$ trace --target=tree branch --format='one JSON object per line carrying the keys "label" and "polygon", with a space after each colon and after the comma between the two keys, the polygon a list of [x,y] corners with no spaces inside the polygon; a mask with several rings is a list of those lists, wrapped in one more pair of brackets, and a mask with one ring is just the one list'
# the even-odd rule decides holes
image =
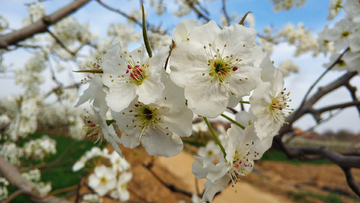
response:
{"label": "tree branch", "polygon": [[0,173],[9,181],[11,185],[20,190],[21,190],[24,195],[28,198],[34,202],[41,203],[49,202],[58,203],[69,203],[68,201],[63,199],[51,196],[49,197],[42,198],[39,192],[36,188],[34,184],[35,183],[30,182],[23,178],[17,168],[16,168],[2,157],[0,155]]}
{"label": "tree branch", "polygon": [[97,2],[107,9],[111,11],[115,12],[130,20],[132,20],[132,21],[140,26],[142,26],[142,23],[140,22],[135,18],[117,9],[111,7],[105,4],[100,0],[97,0]]}
{"label": "tree branch", "polygon": [[26,27],[1,36],[0,37],[0,48],[5,49],[6,49],[11,45],[15,45],[19,42],[26,39],[31,37],[36,34],[46,32],[48,27],[49,26],[56,23],[65,17],[76,11],[78,9],[83,6],[90,1],[88,0],[76,0],[67,5],[53,13],[47,16],[45,16],[41,19],[30,25]]}
{"label": "tree branch", "polygon": [[360,197],[360,187],[358,183],[356,181],[353,176],[350,168],[346,168],[342,167],[341,168],[343,171],[345,175],[347,183],[352,190]]}

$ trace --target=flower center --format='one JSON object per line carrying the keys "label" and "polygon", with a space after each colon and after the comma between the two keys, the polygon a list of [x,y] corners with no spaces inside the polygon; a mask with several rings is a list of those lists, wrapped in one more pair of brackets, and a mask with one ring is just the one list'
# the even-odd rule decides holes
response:
{"label": "flower center", "polygon": [[[132,123],[134,123],[133,127],[128,125],[125,127],[130,127],[131,129],[129,130],[133,130],[137,128],[141,131],[141,132],[138,139],[139,143],[140,141],[141,136],[145,136],[146,130],[148,130],[150,126],[154,131],[156,129],[155,128],[159,123],[161,120],[161,118],[158,112],[159,109],[149,105],[144,105],[143,103],[139,102],[132,107],[136,107],[133,110],[129,110],[129,114],[124,113],[123,111],[123,115],[129,116],[133,116]],[[127,136],[130,133],[126,133]]]}
{"label": "flower center", "polygon": [[107,180],[106,177],[101,177],[100,180],[100,184],[102,184],[106,185],[107,184]]}
{"label": "flower center", "polygon": [[285,120],[286,116],[285,112],[288,112],[288,114],[291,114],[294,109],[290,109],[288,103],[289,102],[291,102],[291,99],[289,99],[290,92],[289,91],[286,95],[284,92],[286,89],[285,87],[283,91],[278,95],[272,99],[272,103],[269,107],[270,114],[271,114],[279,124],[280,122],[282,127],[285,122],[286,124]]}
{"label": "flower center", "polygon": [[144,64],[140,66],[141,65],[136,64],[132,61],[129,60],[128,62],[129,64],[127,65],[128,71],[127,69],[126,74],[130,76],[129,79],[131,83],[133,83],[138,86],[142,84],[144,80],[148,77],[145,73],[146,73],[146,65],[144,65]]}
{"label": "flower center", "polygon": [[[222,50],[216,49],[216,51],[214,51],[211,44],[209,44],[208,47],[204,45],[204,49],[206,53],[208,59],[207,61],[209,69],[209,75],[213,78],[209,81],[212,82],[214,80],[219,82],[219,85],[224,84],[226,88],[230,91],[230,93],[234,95],[234,91],[232,91],[230,86],[229,85],[228,77],[231,77],[232,73],[238,70],[239,63],[243,60],[242,59],[234,58],[234,56],[232,55],[228,56],[224,54],[224,51],[227,46],[226,44],[224,45]],[[201,75],[206,76],[206,72]],[[243,78],[246,79],[248,78]]]}

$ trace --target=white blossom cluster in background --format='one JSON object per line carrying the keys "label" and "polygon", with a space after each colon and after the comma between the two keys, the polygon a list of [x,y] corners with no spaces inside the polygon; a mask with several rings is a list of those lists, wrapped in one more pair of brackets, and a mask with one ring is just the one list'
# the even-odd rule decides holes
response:
{"label": "white blossom cluster in background", "polygon": [[[73,166],[73,171],[77,171],[83,168],[88,165],[93,166],[94,171],[89,177],[89,186],[99,195],[83,196],[83,202],[94,202],[96,199],[98,202],[102,202],[102,198],[98,196],[102,196],[103,196],[110,192],[110,196],[115,199],[125,202],[129,200],[130,196],[129,192],[127,189],[127,183],[132,179],[132,174],[129,170],[131,165],[115,151],[110,154],[106,148],[102,150],[97,147],[93,147],[91,150],[86,152]],[[103,162],[106,163],[110,162],[110,166],[104,164],[99,160],[105,159],[109,160]],[[94,160],[95,165],[90,164],[91,160]]]}
{"label": "white blossom cluster in background", "polygon": [[[89,120],[86,124],[91,136],[109,141],[116,151],[122,155],[117,143],[130,148],[137,147],[141,142],[148,154],[168,157],[177,155],[183,148],[181,137],[189,137],[193,131],[192,120],[194,113],[204,118],[205,124],[209,125],[207,118],[214,118],[220,116],[227,117],[223,114],[227,107],[236,107],[244,96],[248,96],[253,91],[249,101],[242,102],[251,105],[251,110],[237,115],[235,120],[228,119],[234,123],[227,131],[223,130],[222,141],[214,134],[217,146],[214,142],[209,142],[206,147],[199,150],[199,155],[193,165],[193,172],[197,178],[205,178],[209,181],[205,184],[206,190],[201,201],[211,201],[216,192],[221,191],[226,187],[229,181],[236,183],[240,177],[249,174],[252,170],[255,160],[260,159],[262,155],[271,145],[272,139],[285,122],[286,115],[294,110],[289,107],[289,93],[285,92],[281,70],[275,68],[269,58],[264,55],[261,48],[255,45],[256,31],[238,24],[234,24],[220,29],[214,20],[202,25],[197,20],[185,20],[177,25],[173,32],[174,40],[170,50],[168,46],[159,49],[153,57],[143,46],[129,52],[123,51],[120,42],[114,45],[90,67],[90,71],[103,71],[87,77],[90,81],[89,87],[84,92],[76,106],[89,100],[97,117],[97,123]],[[95,174],[90,177],[90,181],[106,174],[111,175],[107,167],[95,168]],[[115,183],[111,183],[97,192],[102,195],[112,188]],[[119,138],[113,128],[114,121],[123,135]],[[84,156],[78,164],[82,166],[89,159]],[[216,166],[212,163],[219,154],[221,158]],[[105,117],[109,109],[111,113],[111,118]],[[202,126],[193,128],[199,130]],[[97,183],[92,188],[98,188]],[[170,69],[168,74],[165,69]]]}
{"label": "white blossom cluster in background", "polygon": [[34,183],[36,188],[39,192],[41,196],[44,196],[48,194],[52,189],[51,183],[49,182],[45,183],[40,181],[41,179],[41,171],[37,169],[36,169],[25,172],[20,175],[25,179],[29,181]]}
{"label": "white blossom cluster in background", "polygon": [[20,165],[20,158],[24,158],[34,160],[42,160],[46,157],[47,157],[51,154],[56,154],[56,141],[50,138],[46,135],[45,134],[42,138],[31,140],[30,141],[25,143],[23,147],[18,146],[15,142],[9,141],[7,141],[0,145],[0,155],[10,162],[12,164],[16,165]]}
{"label": "white blossom cluster in background", "polygon": [[305,5],[306,0],[271,0],[271,1],[274,5],[273,9],[277,12],[283,10],[289,10],[295,6],[297,7],[297,8]]}
{"label": "white blossom cluster in background", "polygon": [[[325,54],[328,52],[326,48],[330,43],[334,50],[330,58],[331,61],[327,64],[323,64],[326,68],[335,61],[345,49],[349,48],[349,49],[332,70],[339,70],[356,71],[360,72],[359,62],[360,64],[360,10],[359,1],[355,0],[348,0],[344,3],[341,1],[331,0],[329,7],[329,15],[331,15],[330,19],[333,19],[337,14],[342,7],[346,14],[346,16],[342,19],[336,23],[331,29],[327,25],[324,29],[319,35],[318,42],[319,40],[319,50]],[[337,8],[336,12],[333,11]]]}
{"label": "white blossom cluster in background", "polygon": [[5,178],[1,177],[0,178],[0,201],[2,201],[6,200],[8,196],[8,192],[7,187],[9,184],[9,183]]}

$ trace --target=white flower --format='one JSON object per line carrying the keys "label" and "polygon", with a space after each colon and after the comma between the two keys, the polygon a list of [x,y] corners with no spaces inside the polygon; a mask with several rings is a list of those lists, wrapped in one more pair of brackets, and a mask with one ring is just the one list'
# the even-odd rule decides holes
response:
{"label": "white flower", "polygon": [[220,149],[218,145],[213,141],[209,141],[206,145],[206,147],[200,147],[198,151],[198,155],[203,158],[203,159],[206,164],[210,164],[216,159],[218,155],[222,154]]}
{"label": "white flower", "polygon": [[118,171],[122,172],[128,170],[130,168],[130,164],[115,151],[113,151],[109,158],[110,158],[110,160],[112,164],[113,170],[115,171],[119,170]]}
{"label": "white flower", "polygon": [[349,19],[344,18],[335,24],[334,27],[324,34],[324,39],[330,41],[334,41],[335,52],[336,51],[341,51],[347,47],[349,46],[349,37],[358,27],[359,29],[360,24],[355,24],[354,22],[347,20]]}
{"label": "white flower", "polygon": [[[344,63],[349,69],[347,69],[351,71],[354,70],[358,71],[359,74],[360,72],[360,65],[359,67],[360,61],[360,52],[356,52],[348,51],[343,58],[340,62],[340,63]],[[338,64],[337,65],[338,67]]]}
{"label": "white flower", "polygon": [[331,0],[329,6],[328,5],[329,13],[327,17],[327,20],[331,20],[335,18],[336,16],[340,11],[342,7],[341,4],[344,1],[342,0]]}
{"label": "white flower", "polygon": [[263,68],[262,75],[263,81],[258,85],[251,96],[249,100],[252,107],[252,111],[257,118],[254,124],[257,134],[260,139],[270,136],[275,136],[280,128],[285,122],[286,117],[285,112],[290,112],[294,110],[289,108],[288,102],[290,102],[289,97],[288,97],[290,93],[285,94],[283,86],[284,84],[282,75],[279,70],[274,68],[269,58],[270,57],[266,57],[261,64],[262,70]]}
{"label": "white flower", "polygon": [[107,168],[106,166],[102,165],[94,168],[94,173],[89,176],[89,186],[92,188],[101,196],[105,195],[108,191],[114,189],[116,186],[117,181],[116,178],[116,172],[113,171],[112,168]]}
{"label": "white flower", "polygon": [[356,23],[360,23],[360,2],[357,0],[347,0],[343,7],[348,16],[352,21]]}
{"label": "white flower", "polygon": [[[338,71],[351,71],[355,70],[355,69],[347,65],[347,62],[345,62],[345,56],[343,56],[336,64],[331,70]],[[330,56],[330,62],[328,63],[324,63],[323,66],[325,68],[329,68],[338,58],[341,54],[337,53],[335,53]],[[347,55],[351,52],[349,52],[345,54]]]}
{"label": "white flower", "polygon": [[202,120],[202,121],[195,123],[192,125],[192,128],[194,132],[204,132],[208,131],[208,128],[205,122]]}
{"label": "white flower", "polygon": [[201,25],[197,20],[193,19],[188,19],[190,20],[185,20],[179,23],[175,28],[173,32],[174,39],[176,43],[184,42],[188,40],[189,36],[189,33],[194,29],[192,28],[197,27]]}
{"label": "white flower", "polygon": [[72,168],[72,171],[76,172],[77,171],[81,169],[85,166],[85,162],[86,163],[88,159],[87,160],[86,156],[82,156],[77,162],[76,161]]}
{"label": "white flower", "polygon": [[[145,47],[143,46],[129,53],[119,54],[114,54],[109,60],[105,60],[102,65],[103,71],[102,82],[110,88],[105,98],[108,106],[114,111],[119,112],[127,108],[137,95],[139,97],[139,101],[145,104],[149,104],[155,102],[160,97],[164,87],[160,80],[161,78],[161,71],[163,71],[163,65],[168,55],[169,48],[163,48],[153,57],[149,59],[146,54]],[[120,50],[120,44],[117,45]]]}
{"label": "white flower", "polygon": [[296,73],[298,72],[299,68],[296,64],[295,64],[289,59],[284,61],[279,64],[279,69],[281,72],[283,76],[284,77],[289,76],[291,72]]}
{"label": "white flower", "polygon": [[84,195],[82,201],[83,199],[82,203],[102,203],[103,201],[102,197],[101,199],[97,194],[86,194]]}
{"label": "white flower", "polygon": [[220,163],[216,165],[208,165],[203,162],[202,158],[198,157],[195,157],[196,161],[192,164],[192,171],[198,179],[205,178],[208,180],[205,184],[206,189],[201,202],[209,201],[211,202],[215,194],[224,190],[231,180],[233,187],[240,178],[240,176],[248,175],[252,170],[254,165],[254,160],[260,159],[265,151],[269,149],[272,143],[272,137],[267,138],[260,141],[257,136],[253,125],[246,127],[245,130],[241,130],[236,126],[232,124],[230,129],[228,131],[228,136],[225,161],[224,159],[220,159]]}
{"label": "white flower", "polygon": [[118,182],[116,188],[116,190],[111,193],[111,196],[114,198],[116,198],[123,202],[125,202],[129,200],[130,198],[129,192],[127,189],[127,184],[132,178],[132,173],[130,172],[125,172],[119,176]]}
{"label": "white flower", "polygon": [[183,148],[183,144],[180,137],[187,137],[191,135],[192,129],[192,118],[193,114],[190,110],[186,108],[185,101],[183,94],[183,89],[179,88],[164,76],[163,76],[166,87],[161,96],[156,102],[147,105],[135,100],[131,103],[129,107],[118,113],[116,112],[112,112],[112,116],[116,121],[122,133],[121,139],[121,143],[126,147],[132,148],[138,146],[141,140],[143,146],[150,155],[159,155],[167,157],[173,156],[181,152]]}
{"label": "white flower", "polygon": [[249,95],[250,91],[254,89],[260,80],[260,69],[250,65],[255,61],[254,53],[254,49],[256,33],[254,29],[235,24],[221,30],[213,20],[205,25],[194,27],[189,36],[189,41],[180,43],[172,50],[171,63],[171,71],[170,76],[174,83],[181,87],[185,87],[185,97],[188,101],[188,107],[194,111],[198,115],[209,117],[216,117],[225,111],[226,107],[236,105],[242,96]]}

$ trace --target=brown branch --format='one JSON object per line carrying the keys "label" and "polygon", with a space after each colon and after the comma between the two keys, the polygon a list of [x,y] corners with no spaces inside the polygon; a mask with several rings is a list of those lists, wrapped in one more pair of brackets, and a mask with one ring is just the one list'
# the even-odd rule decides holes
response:
{"label": "brown branch", "polygon": [[111,7],[105,4],[100,0],[97,0],[97,2],[107,9],[111,11],[115,12],[130,20],[131,20],[140,26],[142,26],[142,23],[140,22],[135,18],[117,9]]}
{"label": "brown branch", "polygon": [[43,198],[40,194],[38,190],[36,189],[35,184],[23,178],[17,168],[16,168],[2,157],[0,155],[0,173],[8,180],[11,185],[17,189],[22,191],[24,195],[32,201],[35,202],[43,203],[47,202],[60,203],[69,203],[67,200],[55,197],[52,196]]}
{"label": "brown branch", "polygon": [[19,42],[31,37],[36,34],[46,32],[48,27],[53,24],[57,23],[58,21],[74,12],[78,9],[83,6],[90,1],[88,0],[75,0],[77,1],[73,1],[67,5],[53,13],[47,16],[45,16],[41,19],[30,25],[26,27],[1,36],[0,37],[0,48],[6,49],[11,45],[15,45]]}
{"label": "brown branch", "polygon": [[312,107],[316,102],[322,98],[322,97],[338,88],[347,84],[349,80],[357,74],[357,73],[358,72],[354,71],[352,72],[348,72],[336,80],[324,87],[320,87],[316,93],[311,97],[294,112],[289,116],[288,116],[286,120],[289,124],[282,127],[279,132],[280,137],[286,133],[292,131],[292,124],[297,120],[307,113],[310,113],[315,110]]}
{"label": "brown branch", "polygon": [[73,52],[66,47],[60,39],[56,36],[48,29],[45,31],[50,34],[61,47],[70,54],[73,58],[74,60],[75,54],[76,56],[75,52]]}
{"label": "brown branch", "polygon": [[338,56],[338,57],[326,70],[313,84],[308,90],[306,94],[303,99],[299,108],[302,108],[305,103],[307,98],[311,91],[315,86],[322,78],[324,76],[333,68],[334,68],[336,64],[340,62],[343,55],[348,51],[349,51],[349,46],[342,54]]}
{"label": "brown branch", "polygon": [[356,106],[357,108],[360,104],[360,101],[352,101],[354,102],[349,102],[335,105],[329,106],[316,110],[315,110],[316,112],[321,114],[322,113],[326,111],[328,111],[336,109],[341,109],[339,108],[343,109],[349,107]]}
{"label": "brown branch", "polygon": [[10,203],[12,199],[13,199],[17,196],[24,193],[26,191],[20,190],[18,190],[16,191],[7,198],[3,203]]}
{"label": "brown branch", "polygon": [[[356,92],[357,88],[352,86],[349,82],[345,84],[345,87],[348,89],[353,100],[354,101],[358,101],[356,94]],[[360,116],[360,105],[359,105],[355,107],[357,108],[357,109]]]}
{"label": "brown branch", "polygon": [[345,175],[347,183],[352,190],[360,197],[360,187],[356,180],[355,180],[353,176],[350,168],[346,168],[342,167],[341,168],[343,171]]}
{"label": "brown branch", "polygon": [[202,18],[206,20],[206,21],[210,21],[210,18],[209,18],[195,7],[193,2],[191,1],[192,2],[188,2],[189,7],[197,14],[198,18]]}
{"label": "brown branch", "polygon": [[228,27],[230,24],[230,19],[227,13],[225,0],[222,0],[222,8],[224,15],[226,19],[227,25]]}

